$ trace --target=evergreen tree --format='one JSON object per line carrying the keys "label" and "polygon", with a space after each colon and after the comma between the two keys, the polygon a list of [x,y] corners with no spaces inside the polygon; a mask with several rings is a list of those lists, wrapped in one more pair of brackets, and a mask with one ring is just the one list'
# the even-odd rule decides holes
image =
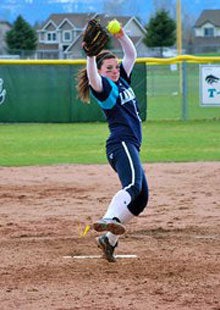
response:
{"label": "evergreen tree", "polygon": [[31,51],[31,55],[36,49],[37,45],[37,35],[35,30],[25,21],[21,15],[20,14],[13,25],[12,29],[6,33],[6,42],[10,53],[16,53],[19,51],[27,51],[27,52]]}
{"label": "evergreen tree", "polygon": [[176,41],[176,21],[169,17],[169,15],[167,11],[163,9],[162,9],[157,12],[155,16],[150,18],[149,23],[145,27],[147,31],[146,35],[143,41],[148,47],[159,47],[160,49],[160,54],[162,57],[163,53],[163,47],[170,47],[174,45]]}

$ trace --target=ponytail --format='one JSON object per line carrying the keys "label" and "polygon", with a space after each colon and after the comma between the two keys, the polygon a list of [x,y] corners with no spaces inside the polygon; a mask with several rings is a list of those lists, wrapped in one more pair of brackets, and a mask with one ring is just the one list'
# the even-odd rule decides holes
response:
{"label": "ponytail", "polygon": [[[78,96],[80,100],[86,103],[90,103],[90,97],[89,82],[86,68],[84,68],[80,70],[77,75],[77,87]],[[116,58],[116,55],[107,50],[105,50],[96,56],[96,60],[97,68],[100,69],[105,59],[109,59]]]}
{"label": "ponytail", "polygon": [[85,67],[78,72],[77,79],[77,87],[76,87],[78,92],[78,96],[80,99],[82,101],[86,103],[90,103],[89,88],[89,82],[87,74],[87,71]]}

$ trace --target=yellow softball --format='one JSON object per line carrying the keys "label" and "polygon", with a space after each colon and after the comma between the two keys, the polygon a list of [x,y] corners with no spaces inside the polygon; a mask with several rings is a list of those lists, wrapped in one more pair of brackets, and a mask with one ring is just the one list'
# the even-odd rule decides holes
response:
{"label": "yellow softball", "polygon": [[120,32],[121,28],[121,25],[118,20],[114,19],[110,21],[107,26],[107,30],[112,34],[116,34]]}

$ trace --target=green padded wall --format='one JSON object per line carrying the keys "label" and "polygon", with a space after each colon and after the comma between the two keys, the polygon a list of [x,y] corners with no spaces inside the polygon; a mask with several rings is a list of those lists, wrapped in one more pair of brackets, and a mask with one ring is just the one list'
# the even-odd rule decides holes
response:
{"label": "green padded wall", "polygon": [[[2,82],[2,86],[0,89],[0,97],[1,91],[6,90],[5,100],[0,105],[0,122],[37,122],[41,123],[48,122],[59,122],[63,123],[76,122],[84,122],[105,121],[104,116],[98,105],[93,101],[89,104],[82,103],[77,97],[76,86],[76,82],[75,78],[78,71],[82,66],[78,65],[18,65],[10,64],[10,65],[0,65],[0,78]],[[142,120],[146,120],[146,68],[145,64],[136,64],[133,74],[133,88],[139,100]]]}

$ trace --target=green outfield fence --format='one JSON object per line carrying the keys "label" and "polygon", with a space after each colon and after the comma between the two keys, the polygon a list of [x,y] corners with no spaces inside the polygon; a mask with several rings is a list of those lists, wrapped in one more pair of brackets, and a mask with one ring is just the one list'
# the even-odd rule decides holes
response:
{"label": "green outfield fence", "polygon": [[[84,104],[77,98],[76,85],[76,75],[79,69],[85,66],[85,60],[2,60],[0,62],[0,122],[7,122],[11,123],[16,122],[58,122],[62,123],[104,121],[104,116],[101,110],[93,100],[89,105]],[[220,119],[220,106],[211,106],[205,107],[200,105],[200,64],[206,64],[219,66],[220,62],[220,57],[199,57],[187,55],[180,55],[176,57],[164,59],[156,58],[138,58],[136,62],[133,74],[133,87],[137,95],[140,106],[142,120],[184,120],[207,119]]]}

